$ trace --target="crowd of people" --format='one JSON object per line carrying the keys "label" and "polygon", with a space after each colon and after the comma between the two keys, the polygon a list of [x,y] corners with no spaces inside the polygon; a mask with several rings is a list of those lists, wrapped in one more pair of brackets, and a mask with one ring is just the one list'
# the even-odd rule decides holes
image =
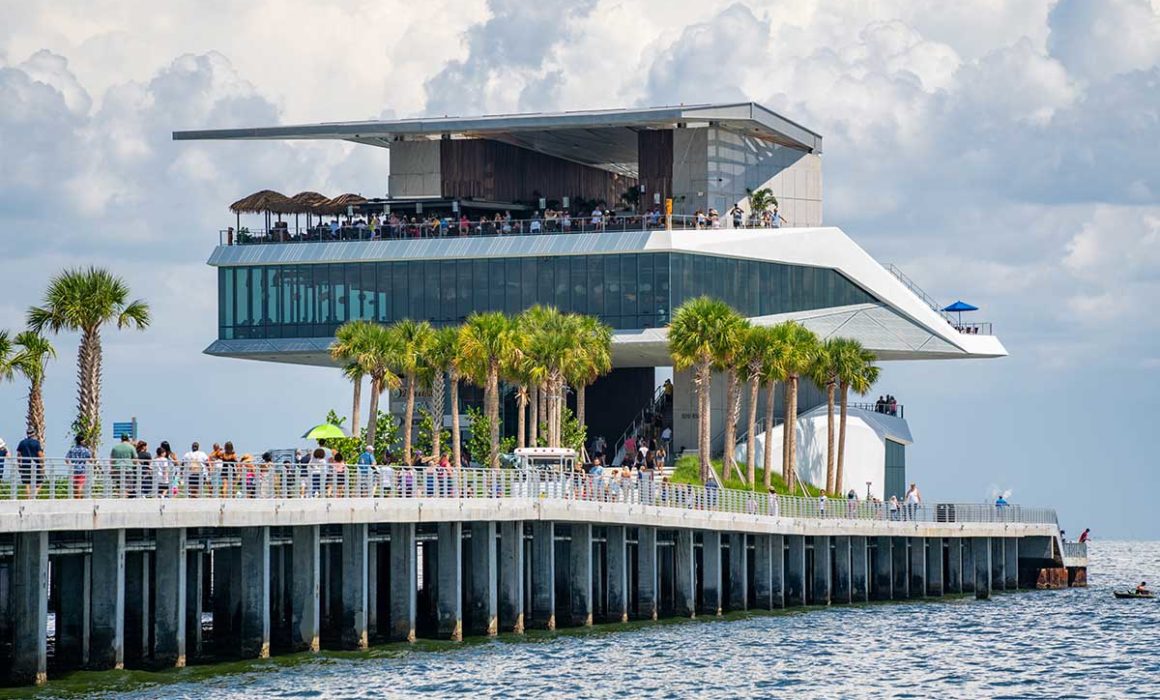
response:
{"label": "crowd of people", "polygon": [[898,416],[899,410],[899,405],[895,398],[891,395],[881,395],[875,403],[874,408],[875,412],[893,416]]}
{"label": "crowd of people", "polygon": [[[520,235],[660,229],[666,226],[666,219],[658,205],[641,213],[623,212],[597,207],[590,212],[574,213],[566,209],[548,208],[534,211],[529,218],[514,218],[511,211],[486,213],[471,217],[465,212],[447,212],[408,216],[394,212],[381,216],[377,212],[352,216],[343,221],[338,217],[298,230],[291,230],[285,221],[275,222],[269,232],[258,234],[243,228],[237,232],[231,227],[227,229],[227,244],[240,243],[364,240],[386,240],[475,236]],[[728,219],[733,228],[779,228],[789,225],[776,208],[751,215],[735,204]],[[717,229],[727,227],[727,222],[715,208],[698,210],[691,216],[674,216],[673,227],[683,229]]]}

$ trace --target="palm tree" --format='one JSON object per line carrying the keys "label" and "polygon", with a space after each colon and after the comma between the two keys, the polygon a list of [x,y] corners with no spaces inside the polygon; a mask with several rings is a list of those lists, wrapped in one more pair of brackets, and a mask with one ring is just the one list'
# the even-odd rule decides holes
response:
{"label": "palm tree", "polygon": [[0,382],[5,381],[11,381],[14,375],[14,368],[12,362],[12,342],[7,331],[0,331]]}
{"label": "palm tree", "polygon": [[417,322],[410,319],[403,319],[390,326],[389,330],[395,338],[398,352],[394,359],[393,370],[404,379],[406,393],[403,426],[403,457],[406,464],[411,464],[412,450],[413,420],[416,388],[423,359],[434,339],[434,330],[428,321]]}
{"label": "palm tree", "polygon": [[52,279],[46,292],[42,306],[30,308],[28,312],[28,328],[36,333],[70,331],[80,331],[81,339],[78,355],[78,415],[73,428],[89,448],[96,448],[100,435],[100,408],[102,349],[100,331],[103,326],[114,322],[119,330],[127,327],[146,328],[150,322],[150,308],[143,300],[129,300],[130,291],[124,281],[104,269],[91,267],[66,270]]}
{"label": "palm tree", "polygon": [[[458,327],[446,327],[434,331],[431,343],[426,354],[422,359],[422,368],[421,377],[424,387],[431,391],[430,407],[432,419],[432,458],[437,461],[441,451],[441,435],[445,413],[446,379],[455,361]],[[458,394],[458,379],[456,376],[453,402],[457,404]],[[453,439],[458,439],[458,435],[453,433]],[[458,458],[455,449],[453,453]]]}
{"label": "palm tree", "polygon": [[381,394],[386,390],[399,388],[400,379],[392,370],[394,360],[400,351],[396,337],[383,325],[371,322],[352,322],[355,330],[349,340],[353,351],[352,360],[370,380],[371,393],[366,438],[367,444],[374,445],[376,436],[379,412],[378,407]]}
{"label": "palm tree", "polygon": [[[365,372],[355,359],[359,351],[353,342],[363,336],[363,327],[374,323],[363,319],[345,323],[337,330],[335,340],[331,345],[329,350],[331,358],[336,361],[344,363],[343,376],[353,383],[353,402],[351,415],[350,436],[357,437],[360,433],[360,425],[361,395],[362,383]],[[374,422],[378,416],[371,416],[370,421]]]}
{"label": "palm tree", "polygon": [[576,419],[580,426],[586,426],[586,387],[603,375],[612,370],[612,328],[593,316],[582,315],[577,317],[579,340],[581,344],[582,356],[573,367],[569,381],[576,390]]}
{"label": "palm tree", "polygon": [[[549,447],[560,447],[565,380],[582,359],[582,344],[579,337],[579,326],[576,317],[562,314],[553,307],[539,307],[537,323],[534,332],[524,339],[531,370],[544,378],[542,392],[547,396],[546,436]],[[536,306],[528,311],[536,311]]]}
{"label": "palm tree", "polygon": [[778,201],[769,188],[762,188],[755,191],[751,190],[747,190],[750,202],[750,209],[755,214],[760,214],[772,207],[774,208],[778,206]]}
{"label": "palm tree", "polygon": [[499,379],[501,364],[510,355],[518,351],[513,342],[513,322],[501,312],[475,312],[459,330],[459,341],[461,368],[470,381],[484,388],[485,400],[485,414],[490,430],[490,451],[488,462],[492,468],[499,468]]}
{"label": "palm tree", "polygon": [[751,327],[746,319],[735,312],[727,320],[727,326],[722,336],[720,345],[717,349],[716,366],[724,372],[726,377],[726,418],[724,436],[723,475],[738,468],[734,453],[736,442],[736,426],[739,418],[741,397],[741,382],[738,375],[746,360],[744,352],[747,335]]}
{"label": "palm tree", "polygon": [[25,331],[18,334],[15,339],[15,345],[20,349],[12,359],[13,368],[29,381],[29,391],[26,423],[28,430],[32,432],[39,441],[43,442],[45,433],[45,415],[43,399],[43,386],[46,362],[56,357],[56,352],[49,340],[32,331]]}
{"label": "palm tree", "polygon": [[827,463],[825,492],[830,493],[835,493],[834,466],[835,468],[834,449],[835,436],[834,421],[835,395],[837,386],[836,359],[840,347],[841,339],[829,339],[820,345],[812,364],[807,371],[807,375],[816,386],[826,392],[827,398]]}
{"label": "palm tree", "polygon": [[712,368],[727,337],[733,332],[733,320],[737,313],[722,301],[702,296],[687,301],[674,312],[668,331],[669,350],[673,358],[674,368],[679,371],[692,368],[694,372],[694,383],[698,400],[698,443],[700,462],[700,475],[703,482],[708,480],[711,465],[710,402],[710,387]]}
{"label": "palm tree", "polygon": [[867,394],[878,380],[880,368],[874,364],[876,358],[874,354],[865,348],[856,340],[844,339],[835,359],[836,371],[840,395],[840,412],[836,480],[835,489],[840,492],[843,488],[844,468],[844,452],[846,433],[848,396],[851,389],[861,395]]}
{"label": "palm tree", "polygon": [[762,463],[764,472],[763,481],[764,488],[768,491],[772,487],[773,459],[772,439],[775,415],[775,390],[778,382],[785,382],[785,359],[787,351],[787,345],[784,338],[784,328],[780,326],[752,328],[750,343],[751,350],[756,356],[755,369],[758,380],[765,388],[764,446]]}
{"label": "palm tree", "polygon": [[769,340],[768,327],[752,326],[744,333],[741,368],[741,378],[749,387],[748,411],[747,420],[746,461],[747,468],[746,482],[751,488],[755,486],[756,478],[756,429],[759,395],[762,376],[763,359]]}
{"label": "palm tree", "polygon": [[813,362],[821,343],[814,333],[798,323],[791,321],[778,325],[779,335],[784,345],[783,365],[785,372],[786,402],[783,447],[783,474],[788,488],[792,490],[796,484],[796,428],[798,387],[800,376],[808,370]]}

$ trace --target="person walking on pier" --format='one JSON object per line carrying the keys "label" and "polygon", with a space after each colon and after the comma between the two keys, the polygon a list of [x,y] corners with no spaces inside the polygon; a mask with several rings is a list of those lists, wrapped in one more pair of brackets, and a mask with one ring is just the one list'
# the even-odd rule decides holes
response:
{"label": "person walking on pier", "polygon": [[65,459],[72,471],[71,484],[73,498],[82,498],[85,494],[86,477],[92,463],[93,454],[91,450],[83,444],[83,437],[78,434],[75,438],[75,444],[66,453]]}
{"label": "person walking on pier", "polygon": [[920,493],[915,483],[912,482],[906,494],[904,499],[906,507],[906,518],[912,520],[916,519],[918,511],[922,501]]}
{"label": "person walking on pier", "polygon": [[117,493],[123,498],[127,497],[130,486],[131,472],[133,468],[133,461],[136,457],[136,451],[128,434],[122,434],[120,442],[111,449],[110,456],[111,460],[110,467],[110,475],[112,483],[112,490]]}
{"label": "person walking on pier", "polygon": [[375,464],[374,449],[372,445],[365,445],[363,450],[359,455],[357,459],[357,485],[358,495],[363,497],[371,495],[371,474]]}
{"label": "person walking on pier", "polygon": [[195,498],[200,496],[206,465],[208,461],[208,457],[205,452],[201,450],[198,442],[193,442],[190,451],[183,456],[182,462],[185,466],[188,489],[188,495]]}

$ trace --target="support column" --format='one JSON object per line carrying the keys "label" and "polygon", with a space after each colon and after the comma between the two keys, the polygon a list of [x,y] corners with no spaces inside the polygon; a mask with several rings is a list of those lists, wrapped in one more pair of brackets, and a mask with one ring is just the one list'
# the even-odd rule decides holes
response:
{"label": "support column", "polygon": [[831,601],[832,583],[831,536],[813,536],[813,547],[812,594],[808,604],[815,605],[829,605]]}
{"label": "support column", "polygon": [[382,543],[377,541],[373,542],[368,541],[367,552],[367,623],[368,637],[380,636],[379,605],[379,595],[380,585],[379,574],[381,570],[379,561]]}
{"label": "support column", "polygon": [[368,578],[368,524],[349,524],[341,526],[343,541],[341,547],[342,575],[341,580],[342,606],[340,634],[342,647],[346,649],[365,650],[369,646],[368,627],[368,596],[367,592]]}
{"label": "support column", "polygon": [[1004,586],[1006,590],[1013,591],[1018,590],[1019,585],[1018,576],[1019,567],[1018,564],[1018,550],[1019,540],[1016,538],[1004,538],[1004,555],[1005,559],[1004,566],[1005,579]]}
{"label": "support column", "polygon": [[585,523],[574,523],[571,527],[571,540],[569,549],[570,567],[570,581],[569,585],[571,604],[571,621],[574,626],[591,626],[593,621],[592,580],[592,525]]}
{"label": "support column", "polygon": [[707,530],[702,533],[702,613],[718,616],[722,615],[722,591],[721,532],[714,530]]}
{"label": "support column", "polygon": [[773,552],[771,535],[761,534],[753,535],[754,543],[754,604],[756,609],[763,610],[773,610],[772,578],[773,566],[772,562]]}
{"label": "support column", "polygon": [[491,521],[473,522],[469,525],[471,533],[470,548],[470,587],[468,595],[468,630],[473,634],[492,636],[498,634],[498,609],[496,539],[496,523]]}
{"label": "support column", "polygon": [[685,617],[696,617],[696,610],[694,538],[691,530],[680,529],[675,531],[674,572],[674,607],[677,615]]}
{"label": "support column", "polygon": [[23,532],[16,535],[11,607],[13,622],[12,662],[9,677],[15,683],[23,685],[41,685],[47,681],[47,623],[49,586],[48,531],[35,532]]}
{"label": "support column", "polygon": [[525,570],[524,555],[524,523],[520,521],[500,523],[499,561],[498,580],[498,625],[504,631],[519,634],[524,633],[524,574]]}
{"label": "support column", "polygon": [[317,652],[320,647],[320,576],[321,564],[320,527],[316,525],[297,526],[292,529],[291,559],[293,563],[291,613],[291,645],[294,650]]}
{"label": "support column", "polygon": [[975,594],[977,599],[989,599],[991,592],[992,575],[991,557],[992,547],[990,538],[981,537],[971,539],[974,564]]}
{"label": "support column", "polygon": [[554,522],[534,521],[532,525],[533,534],[531,572],[532,587],[531,596],[531,621],[534,626],[552,631],[556,628],[555,607],[555,567]]}
{"label": "support column", "polygon": [[152,653],[153,662],[159,666],[183,668],[186,664],[186,587],[187,583],[186,532],[185,528],[167,528],[155,530],[155,581],[154,646]]}
{"label": "support column", "polygon": [[947,579],[946,594],[959,594],[963,592],[963,550],[961,538],[947,538],[947,565],[946,569]]}
{"label": "support column", "polygon": [[975,560],[975,550],[972,538],[960,538],[962,561],[962,589],[964,593],[974,593],[976,589]]}
{"label": "support column", "polygon": [[436,612],[439,637],[461,642],[463,636],[462,591],[462,522],[457,522],[438,523],[437,558]]}
{"label": "support column", "polygon": [[639,618],[655,620],[657,616],[658,582],[657,555],[657,532],[655,527],[641,526],[637,528],[637,598],[638,608],[636,613]]}
{"label": "support column", "polygon": [[910,537],[909,568],[910,581],[909,598],[920,598],[926,596],[927,563],[925,538],[919,537]]}
{"label": "support column", "polygon": [[389,608],[390,614],[388,638],[392,641],[402,641],[413,642],[415,638],[417,607],[417,553],[414,523],[393,523],[390,527],[390,593]]}
{"label": "support column", "polygon": [[153,589],[150,573],[151,552],[141,551],[128,551],[126,555],[125,598],[125,653],[126,661],[130,666],[139,667],[144,665],[150,653],[150,640],[152,629],[150,599]]}
{"label": "support column", "polygon": [[771,590],[772,604],[774,608],[784,608],[786,604],[785,548],[785,535],[770,535],[771,547]]}
{"label": "support column", "polygon": [[243,658],[268,658],[270,653],[270,534],[268,526],[241,528],[240,572],[241,576],[241,617],[239,633],[240,650]]}
{"label": "support column", "polygon": [[91,577],[91,623],[89,657],[89,665],[95,670],[123,669],[124,665],[125,554],[125,530],[97,530],[92,532]]}
{"label": "support column", "polygon": [[806,565],[805,537],[801,535],[787,535],[788,547],[788,558],[786,563],[785,580],[785,603],[787,607],[800,606],[805,605],[805,587]]}
{"label": "support column", "polygon": [[1005,550],[1005,538],[996,537],[990,538],[991,546],[991,589],[998,591],[1003,591],[1006,587],[1006,578],[1005,565],[1006,561]]}
{"label": "support column", "polygon": [[748,574],[747,535],[743,533],[730,533],[728,537],[730,550],[729,557],[730,582],[729,589],[728,606],[730,610],[746,610],[748,606]]}
{"label": "support column", "polygon": [[187,659],[197,659],[203,652],[202,618],[204,594],[204,573],[206,558],[204,552],[199,549],[192,551],[186,550],[186,599],[184,608],[185,614],[186,648]]}
{"label": "support column", "polygon": [[892,548],[893,538],[885,536],[879,536],[875,538],[874,561],[874,573],[871,585],[871,599],[878,601],[893,600],[893,561]]}
{"label": "support column", "polygon": [[851,602],[865,602],[870,600],[868,576],[868,538],[864,536],[850,536],[851,564]]}
{"label": "support column", "polygon": [[909,567],[910,559],[908,549],[908,537],[893,537],[891,541],[892,571],[892,600],[906,599],[910,597],[910,580]]}
{"label": "support column", "polygon": [[850,604],[853,600],[851,565],[851,536],[834,536],[833,541],[833,574],[831,602],[839,604]]}
{"label": "support column", "polygon": [[[52,561],[52,573],[59,591],[56,603],[56,634],[55,657],[58,666],[69,668],[83,667],[88,665],[89,632],[91,628],[90,563],[84,554],[56,556]],[[0,595],[0,604],[8,605],[10,601],[6,591]],[[0,615],[11,614],[6,607]]]}
{"label": "support column", "polygon": [[925,569],[926,579],[926,595],[932,597],[941,597],[943,593],[943,571],[944,565],[943,538],[927,538],[926,565]]}
{"label": "support column", "polygon": [[609,525],[606,531],[607,587],[607,622],[625,622],[628,618],[628,581],[627,534],[625,526]]}

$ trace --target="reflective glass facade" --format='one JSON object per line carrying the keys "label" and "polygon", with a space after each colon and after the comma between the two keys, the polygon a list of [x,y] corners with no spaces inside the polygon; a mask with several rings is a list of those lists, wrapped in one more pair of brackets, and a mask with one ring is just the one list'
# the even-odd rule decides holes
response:
{"label": "reflective glass facade", "polygon": [[351,319],[371,319],[389,323],[403,318],[426,319],[437,325],[461,323],[472,311],[498,310],[515,314],[536,303],[551,304],[564,311],[596,315],[616,329],[658,328],[668,324],[671,309],[702,293],[721,298],[747,317],[868,302],[874,299],[835,270],[684,253],[644,253],[490,259],[272,265],[219,268],[219,335],[221,339],[331,337],[339,325]]}
{"label": "reflective glass facade", "polygon": [[896,496],[900,501],[904,498],[907,487],[906,480],[905,445],[886,438],[885,443],[885,471],[884,498],[888,499],[892,496]]}

